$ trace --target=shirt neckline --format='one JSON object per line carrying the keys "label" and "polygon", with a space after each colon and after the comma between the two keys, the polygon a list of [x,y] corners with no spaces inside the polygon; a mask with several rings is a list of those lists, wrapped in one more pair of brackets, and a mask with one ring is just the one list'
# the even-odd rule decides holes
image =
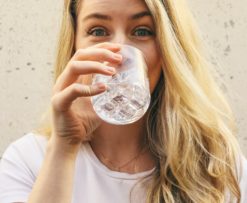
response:
{"label": "shirt neckline", "polygon": [[95,154],[90,145],[88,142],[86,142],[82,144],[82,148],[81,152],[85,154],[87,159],[95,166],[105,174],[113,178],[131,180],[133,180],[145,178],[151,175],[152,173],[155,169],[155,167],[152,169],[145,171],[132,174],[130,174],[126,172],[122,172],[114,171],[110,169],[101,162]]}

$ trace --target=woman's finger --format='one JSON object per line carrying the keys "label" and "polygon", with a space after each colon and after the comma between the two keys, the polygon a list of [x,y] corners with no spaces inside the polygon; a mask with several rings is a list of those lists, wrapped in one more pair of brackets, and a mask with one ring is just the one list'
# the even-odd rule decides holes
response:
{"label": "woman's finger", "polygon": [[102,62],[106,61],[111,63],[115,63],[117,64],[121,62],[122,58],[123,57],[119,54],[104,48],[92,47],[84,49],[78,49],[72,58],[72,60],[77,60],[75,61],[82,60],[88,60]]}
{"label": "woman's finger", "polygon": [[113,52],[116,52],[120,51],[120,50],[122,46],[121,44],[108,42],[102,42],[104,43],[99,43],[91,47],[93,47],[107,49]]}
{"label": "woman's finger", "polygon": [[63,91],[59,92],[52,97],[52,103],[53,109],[58,112],[63,112],[68,111],[68,110],[72,104],[72,102],[78,98],[78,97],[82,97],[93,96],[101,93],[105,91],[106,90],[106,86],[104,84],[100,83],[88,86],[89,85],[85,85],[77,83],[73,83],[73,84],[64,89]]}
{"label": "woman's finger", "polygon": [[99,74],[110,75],[108,76],[115,74],[115,68],[113,67],[108,66],[105,64],[99,62],[91,61],[70,61],[67,66],[66,68],[58,78],[55,85],[53,89],[54,94],[55,93],[62,90],[68,86],[75,82],[80,75],[93,74],[97,73]]}

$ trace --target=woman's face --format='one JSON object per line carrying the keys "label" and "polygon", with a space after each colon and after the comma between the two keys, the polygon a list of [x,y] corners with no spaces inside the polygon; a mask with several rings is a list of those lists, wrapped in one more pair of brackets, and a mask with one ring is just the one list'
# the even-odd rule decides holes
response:
{"label": "woman's face", "polygon": [[155,38],[155,27],[150,13],[143,0],[82,0],[81,6],[77,21],[77,28],[75,45],[76,49],[85,48],[98,43],[104,42],[108,42],[132,45],[133,46],[139,49],[144,53],[148,67],[148,71],[151,93],[153,91],[159,79],[161,71],[161,60]]}

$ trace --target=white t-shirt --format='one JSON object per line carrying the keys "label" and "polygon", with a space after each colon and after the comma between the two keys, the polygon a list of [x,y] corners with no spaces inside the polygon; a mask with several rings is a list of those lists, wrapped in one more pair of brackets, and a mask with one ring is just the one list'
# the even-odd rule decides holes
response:
{"label": "white t-shirt", "polygon": [[[148,171],[132,174],[112,171],[102,164],[96,156],[88,143],[84,143],[81,147],[76,160],[72,203],[125,203],[132,202],[145,203],[145,184],[135,184],[142,178],[147,177],[146,180],[148,181],[148,175],[150,175],[154,169]],[[33,185],[38,175],[45,153],[47,140],[44,136],[36,135],[30,133],[19,139],[9,146],[3,155],[0,165],[0,203],[23,202],[27,202],[30,193]]]}
{"label": "white t-shirt", "polygon": [[[92,150],[89,144],[85,142],[82,146],[77,156],[75,170],[73,193],[73,198],[72,203],[126,203],[133,202],[144,203],[145,201],[146,192],[145,185],[148,183],[150,175],[154,169],[148,171],[135,174],[131,174],[112,171],[100,162]],[[38,175],[45,153],[47,140],[44,136],[36,135],[30,133],[19,139],[9,146],[3,155],[0,165],[0,203],[27,202],[30,193],[33,185]],[[241,203],[247,202],[247,162],[243,157],[243,174],[240,183],[242,194],[242,199]],[[136,184],[141,179],[146,177],[147,182],[140,184]]]}

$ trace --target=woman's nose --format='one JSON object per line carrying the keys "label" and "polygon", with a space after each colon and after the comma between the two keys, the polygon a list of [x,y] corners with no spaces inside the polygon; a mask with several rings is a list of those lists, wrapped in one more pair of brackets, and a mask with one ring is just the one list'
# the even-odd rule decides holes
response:
{"label": "woman's nose", "polygon": [[123,32],[121,31],[117,32],[116,32],[113,37],[111,41],[111,42],[121,44],[129,44],[130,42],[127,35]]}

